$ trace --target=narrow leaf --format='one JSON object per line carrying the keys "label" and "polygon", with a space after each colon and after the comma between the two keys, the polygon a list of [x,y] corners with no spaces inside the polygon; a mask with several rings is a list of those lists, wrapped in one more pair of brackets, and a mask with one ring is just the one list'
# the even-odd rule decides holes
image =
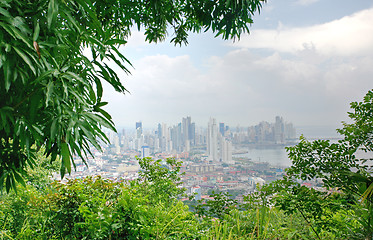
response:
{"label": "narrow leaf", "polygon": [[24,180],[20,174],[15,171],[13,171],[14,176],[17,182],[24,186],[25,188],[26,186],[26,184]]}
{"label": "narrow leaf", "polygon": [[40,29],[39,23],[37,23],[34,30],[33,39],[34,42],[37,41],[38,37],[39,37]]}
{"label": "narrow leaf", "polygon": [[67,143],[62,143],[61,146],[61,151],[63,167],[66,167],[67,170],[70,175],[71,171],[71,157],[69,149]]}
{"label": "narrow leaf", "polygon": [[26,54],[21,50],[16,47],[13,46],[13,48],[17,53],[24,61],[27,64],[34,74],[35,75],[36,75],[36,71],[34,66],[33,65],[33,64]]}
{"label": "narrow leaf", "polygon": [[4,62],[3,68],[4,74],[4,79],[5,91],[6,89],[7,93],[10,88],[11,84],[12,70],[10,68],[10,63],[11,62],[8,61]]}
{"label": "narrow leaf", "polygon": [[54,0],[50,0],[48,7],[47,20],[49,30],[54,22],[57,16],[58,8],[57,2]]}

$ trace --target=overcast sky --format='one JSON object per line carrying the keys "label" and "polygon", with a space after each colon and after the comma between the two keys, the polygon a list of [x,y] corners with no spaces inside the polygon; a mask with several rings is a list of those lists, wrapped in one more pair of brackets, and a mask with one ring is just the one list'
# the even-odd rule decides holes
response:
{"label": "overcast sky", "polygon": [[272,122],[277,114],[297,126],[337,126],[346,119],[350,101],[360,101],[367,91],[373,87],[373,1],[369,0],[270,0],[264,5],[260,15],[256,15],[250,33],[243,36],[239,42],[224,41],[210,33],[191,35],[188,46],[176,47],[168,41],[160,44],[145,44],[143,34],[135,31],[127,44],[121,50],[134,66],[129,76],[119,72],[125,86],[131,93],[126,95],[118,94],[106,86],[104,95],[109,104],[107,108],[118,127],[135,127],[135,121],[142,121],[145,128],[154,128],[162,122],[172,125],[180,122],[182,117],[191,116],[198,126],[207,126],[210,117],[215,117],[218,122],[224,122],[232,127],[258,124],[262,120]]}

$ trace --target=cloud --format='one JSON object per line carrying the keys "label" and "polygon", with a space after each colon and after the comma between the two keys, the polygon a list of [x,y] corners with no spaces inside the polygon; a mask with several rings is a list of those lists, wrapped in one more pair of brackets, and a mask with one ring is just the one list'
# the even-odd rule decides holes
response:
{"label": "cloud", "polygon": [[373,8],[371,8],[337,20],[330,22],[313,26],[300,28],[292,28],[281,25],[277,30],[253,30],[251,35],[243,37],[240,41],[232,46],[243,48],[252,48],[271,49],[276,51],[293,53],[308,49],[315,49],[318,53],[329,56],[332,55],[349,56],[358,55],[364,55],[368,52],[373,53]]}
{"label": "cloud", "polygon": [[296,1],[296,3],[297,5],[308,6],[317,2],[319,2],[319,0],[300,0]]}
{"label": "cloud", "polygon": [[135,48],[148,44],[145,40],[145,35],[144,31],[137,31],[137,29],[132,29],[131,34],[128,39],[127,42],[126,47]]}
{"label": "cloud", "polygon": [[[250,36],[233,45],[223,45],[224,51],[216,50],[216,56],[211,56],[201,67],[190,53],[172,57],[164,54],[155,54],[151,56],[139,57],[132,61],[135,68],[132,72],[132,76],[123,76],[124,85],[132,93],[123,96],[105,88],[105,100],[109,101],[108,111],[112,114],[117,126],[133,126],[135,121],[142,120],[145,127],[155,127],[158,122],[164,122],[170,125],[175,124],[183,117],[191,116],[198,126],[206,126],[210,116],[233,127],[239,124],[243,126],[255,124],[263,120],[273,121],[274,116],[280,115],[297,125],[335,125],[346,119],[350,101],[360,101],[367,91],[372,88],[373,64],[373,28],[370,23],[373,22],[373,8],[331,22],[303,28],[292,28],[282,25],[273,30],[254,30]],[[150,47],[142,46],[147,52]]]}
{"label": "cloud", "polygon": [[223,56],[212,56],[206,65],[206,71],[199,69],[192,61],[189,55],[174,57],[163,55],[148,56],[133,63],[137,68],[125,84],[132,94],[124,96],[115,94],[109,91],[105,96],[117,125],[129,125],[136,121],[141,120],[150,127],[154,127],[159,122],[174,124],[180,121],[182,117],[189,115],[200,126],[205,126],[211,116],[232,126],[256,124],[262,120],[270,121],[277,115],[281,115],[298,125],[320,125],[337,124],[346,118],[346,112],[351,101],[358,101],[371,87],[373,57],[331,59],[318,55],[311,51],[290,57],[276,52],[266,55],[256,54],[247,49],[238,49],[230,52]]}

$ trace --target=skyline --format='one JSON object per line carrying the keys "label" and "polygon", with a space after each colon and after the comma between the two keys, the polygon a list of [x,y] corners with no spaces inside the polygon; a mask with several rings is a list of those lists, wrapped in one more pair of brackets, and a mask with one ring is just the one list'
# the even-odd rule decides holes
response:
{"label": "skyline", "polygon": [[155,125],[151,126],[143,127],[143,122],[140,120],[133,123],[132,126],[126,127],[120,127],[117,129],[119,135],[123,130],[127,133],[138,135],[137,130],[140,125],[141,127],[141,134],[143,132],[149,134],[154,133],[154,131],[159,131],[159,127],[161,126],[170,128],[178,126],[180,124],[184,124],[183,121],[188,118],[193,124],[195,129],[202,130],[208,130],[211,119],[216,119],[220,130],[221,126],[228,127],[232,131],[236,132],[238,127],[241,129],[238,131],[245,131],[256,126],[263,124],[274,124],[274,123],[278,117],[284,120],[284,124],[289,124],[294,128],[295,132],[295,136],[297,139],[301,135],[309,139],[333,139],[341,137],[334,128],[330,128],[329,126],[295,126],[289,119],[285,119],[281,116],[275,116],[270,120],[263,120],[251,125],[240,124],[235,126],[224,123],[213,117],[207,120],[205,124],[201,125],[195,124],[195,120],[191,120],[193,116],[184,116],[178,121],[170,124],[159,122]]}
{"label": "skyline", "polygon": [[106,109],[112,116],[117,128],[130,127],[137,121],[141,120],[146,128],[150,128],[160,122],[171,124],[186,116],[192,116],[197,125],[206,126],[209,118],[213,117],[231,126],[256,124],[263,120],[270,121],[277,115],[282,116],[297,126],[329,126],[333,129],[340,126],[340,121],[346,121],[350,101],[361,101],[366,92],[370,89],[373,59],[373,4],[369,1],[331,1],[303,0],[301,1],[268,1],[263,7],[261,14],[254,16],[254,23],[251,27],[251,34],[242,36],[240,41],[232,42],[214,38],[210,32],[190,35],[188,46],[174,47],[167,39],[164,43],[156,44],[145,43],[142,33],[134,32],[127,45],[120,50],[132,63],[135,69],[131,69],[132,75],[118,74],[122,77],[125,87],[132,93],[123,96],[106,87],[104,91],[104,99],[110,103]]}

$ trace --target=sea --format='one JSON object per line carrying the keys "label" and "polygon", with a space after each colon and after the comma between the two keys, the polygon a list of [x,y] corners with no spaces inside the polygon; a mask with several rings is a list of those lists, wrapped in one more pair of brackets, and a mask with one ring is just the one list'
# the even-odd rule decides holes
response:
{"label": "sea", "polygon": [[232,157],[235,158],[246,158],[253,162],[262,162],[262,163],[266,162],[270,164],[270,166],[276,167],[283,168],[289,167],[291,164],[291,162],[287,155],[286,151],[284,146],[262,146],[258,147],[250,147],[246,149],[246,153],[233,154]]}
{"label": "sea", "polygon": [[[253,162],[266,162],[270,164],[270,166],[284,168],[291,166],[291,162],[285,149],[286,146],[278,145],[270,145],[268,146],[249,146],[245,149],[239,149],[245,151],[245,153],[233,154],[233,158],[241,158],[239,157],[247,158]],[[317,139],[328,139],[333,142],[333,141],[337,141],[342,138],[336,131],[335,129],[342,126],[296,126],[298,138],[299,140],[299,136],[302,135],[307,139],[311,141]],[[297,142],[295,141],[293,145]]]}
{"label": "sea", "polygon": [[[252,146],[248,146],[248,147],[244,149],[239,149],[245,151],[244,153],[234,154],[232,156],[233,158],[237,158],[241,157],[246,158],[253,162],[267,162],[270,166],[274,167],[285,168],[291,166],[291,161],[288,157],[285,147],[287,146],[276,145],[262,146]],[[329,140],[332,142],[337,142],[342,137],[336,131],[336,130],[329,126],[315,127],[308,126],[304,127],[297,127],[298,139],[301,134],[308,140],[324,139]],[[366,152],[359,151],[356,155],[357,158],[362,159],[370,159],[367,163],[368,165],[373,166],[373,153],[371,152],[366,153]],[[295,142],[293,145],[297,144]]]}

